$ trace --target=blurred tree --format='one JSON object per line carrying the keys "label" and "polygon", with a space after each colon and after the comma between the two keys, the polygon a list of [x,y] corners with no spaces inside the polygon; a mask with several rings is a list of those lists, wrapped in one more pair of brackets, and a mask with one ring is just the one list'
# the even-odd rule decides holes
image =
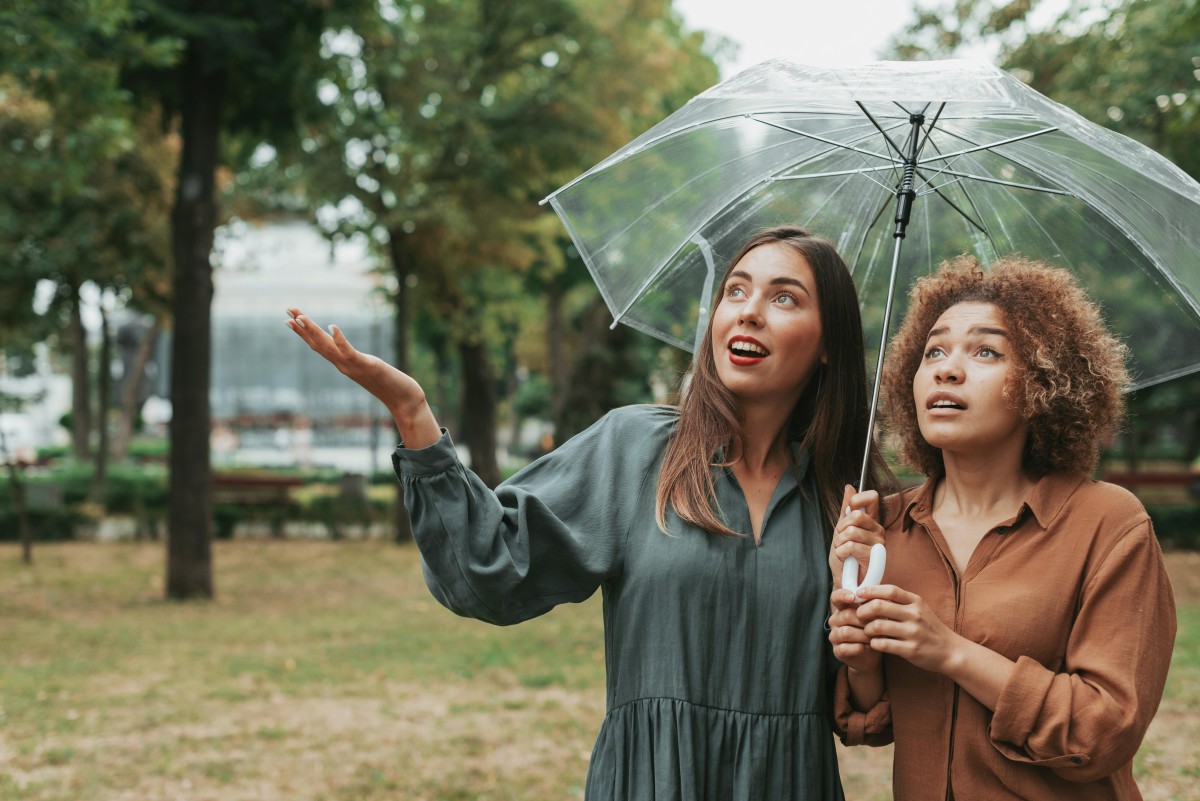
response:
{"label": "blurred tree", "polygon": [[[0,174],[7,191],[0,199],[0,250],[8,274],[23,276],[13,303],[31,309],[38,281],[49,281],[57,288],[46,319],[65,319],[73,376],[72,435],[76,459],[91,459],[92,410],[88,344],[80,310],[82,286],[91,281],[113,296],[148,297],[161,282],[165,260],[164,206],[157,201],[164,185],[163,130],[135,113],[118,84],[118,59],[124,57],[153,61],[167,58],[169,51],[121,28],[128,19],[126,5],[65,2],[52,8],[38,3],[14,2],[0,13],[0,148],[20,154],[2,163]],[[101,497],[107,461],[107,404],[104,389],[110,374],[103,360],[97,374],[101,386],[99,416],[100,445],[94,460],[96,493]]]}
{"label": "blurred tree", "polygon": [[217,220],[216,173],[223,156],[230,162],[244,156],[236,146],[246,140],[288,141],[299,119],[313,111],[312,95],[319,37],[342,18],[374,6],[367,0],[347,0],[335,6],[323,0],[264,3],[235,0],[128,0],[134,30],[150,40],[174,42],[178,57],[170,63],[131,58],[124,63],[123,84],[142,102],[159,104],[180,134],[180,153],[171,223],[174,331],[171,362],[170,501],[166,595],[173,598],[213,596],[211,556],[212,495],[209,441],[211,418],[209,399],[211,354],[212,243]]}
{"label": "blurred tree", "polygon": [[[410,371],[409,307],[413,298],[445,324],[435,326],[439,353],[449,339],[463,375],[459,426],[476,472],[490,485],[500,480],[495,457],[496,385],[511,384],[494,375],[494,360],[515,364],[506,354],[516,333],[531,330],[543,313],[543,292],[564,270],[561,227],[536,201],[716,80],[717,74],[700,36],[685,34],[666,0],[651,2],[579,0],[464,0],[454,3],[380,2],[378,17],[325,34],[322,51],[328,70],[317,94],[335,114],[335,126],[314,126],[303,143],[302,179],[317,210],[317,221],[330,236],[366,235],[385,253],[393,275],[398,367]],[[521,304],[497,303],[511,288],[507,274],[531,277]],[[587,279],[578,269],[566,284]]]}

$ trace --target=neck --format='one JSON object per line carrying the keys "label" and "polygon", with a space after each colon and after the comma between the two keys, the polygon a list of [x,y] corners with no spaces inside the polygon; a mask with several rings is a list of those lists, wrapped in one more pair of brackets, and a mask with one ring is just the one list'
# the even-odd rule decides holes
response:
{"label": "neck", "polygon": [[1028,476],[1022,468],[1021,459],[1024,443],[1022,438],[1017,448],[1006,447],[1000,451],[958,453],[942,451],[946,474],[935,492],[934,507],[954,514],[979,515],[1010,514],[1021,506],[1036,481]]}
{"label": "neck", "polygon": [[777,470],[780,463],[790,461],[787,438],[787,429],[792,411],[791,407],[783,408],[777,405],[756,405],[742,408],[743,437],[744,447],[741,453],[735,455],[746,470],[756,472]]}

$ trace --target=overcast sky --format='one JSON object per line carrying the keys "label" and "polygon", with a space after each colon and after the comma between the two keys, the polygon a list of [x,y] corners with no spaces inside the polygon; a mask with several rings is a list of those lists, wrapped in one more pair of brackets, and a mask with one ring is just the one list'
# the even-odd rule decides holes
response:
{"label": "overcast sky", "polygon": [[878,60],[892,35],[904,29],[913,19],[916,0],[736,0],[675,0],[675,7],[682,15],[688,28],[720,34],[742,46],[735,61],[721,64],[724,78],[762,61],[780,57],[804,64],[836,66]]}

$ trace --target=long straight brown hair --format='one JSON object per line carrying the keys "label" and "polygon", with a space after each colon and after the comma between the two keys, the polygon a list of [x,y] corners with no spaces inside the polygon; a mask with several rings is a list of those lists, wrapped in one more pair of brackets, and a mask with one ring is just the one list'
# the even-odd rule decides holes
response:
{"label": "long straight brown hair", "polygon": [[[827,364],[818,363],[791,415],[789,436],[810,453],[808,472],[814,477],[820,506],[827,524],[827,537],[838,515],[844,485],[858,483],[863,448],[866,443],[869,407],[862,326],[856,291],[847,266],[831,242],[792,225],[765,229],[746,242],[727,268],[717,295],[717,303],[723,302],[728,275],[748,252],[765,244],[778,244],[789,248],[808,262],[814,274]],[[724,447],[726,455],[744,453],[744,428],[739,404],[717,375],[712,343],[715,303],[703,341],[693,358],[692,376],[679,402],[680,420],[668,443],[656,490],[656,519],[664,533],[668,506],[682,519],[714,534],[744,536],[726,525],[715,494],[713,467],[732,463],[714,462],[718,449]],[[891,473],[873,447],[865,489],[880,489],[880,481]]]}

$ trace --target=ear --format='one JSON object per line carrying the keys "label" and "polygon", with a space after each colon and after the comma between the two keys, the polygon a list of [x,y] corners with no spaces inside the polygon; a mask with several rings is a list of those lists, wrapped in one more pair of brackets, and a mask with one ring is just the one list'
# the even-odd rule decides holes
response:
{"label": "ear", "polygon": [[819,360],[822,365],[828,365],[829,361],[827,351],[823,348],[820,354]]}

